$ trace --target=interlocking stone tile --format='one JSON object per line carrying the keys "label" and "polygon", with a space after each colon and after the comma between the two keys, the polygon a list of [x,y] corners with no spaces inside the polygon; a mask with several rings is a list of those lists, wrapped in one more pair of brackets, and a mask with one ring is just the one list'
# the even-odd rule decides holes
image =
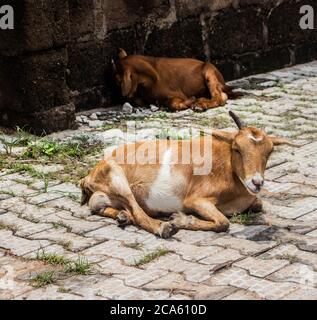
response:
{"label": "interlocking stone tile", "polygon": [[176,239],[183,242],[183,243],[194,244],[206,238],[218,238],[220,235],[214,232],[195,231],[185,230],[181,230],[173,237]]}
{"label": "interlocking stone tile", "polygon": [[10,251],[13,255],[21,256],[30,252],[39,250],[40,248],[48,246],[50,242],[45,240],[37,241],[33,241],[15,236],[12,233],[12,231],[6,230],[0,230],[0,241],[1,247],[5,249]]}
{"label": "interlocking stone tile", "polygon": [[124,277],[120,278],[123,279],[125,284],[128,286],[136,287],[140,287],[163,276],[167,274],[169,272],[160,269],[156,269],[152,268],[153,269],[142,270],[144,269],[135,270],[137,271],[133,270],[130,274],[126,274]]}
{"label": "interlocking stone tile", "polygon": [[164,256],[152,262],[147,265],[147,269],[161,269],[173,272],[180,273],[184,275],[186,280],[193,282],[202,282],[206,280],[211,277],[212,270],[214,266],[210,265],[205,265],[184,260],[178,255],[174,254],[169,254],[171,255]]}
{"label": "interlocking stone tile", "polygon": [[37,289],[30,291],[15,298],[17,300],[78,300],[82,299],[82,296],[65,292],[63,292],[64,288],[59,287],[55,285],[49,285],[49,286],[42,288]]}
{"label": "interlocking stone tile", "polygon": [[30,235],[36,233],[52,228],[52,225],[43,223],[35,223],[19,218],[16,214],[9,212],[4,214],[0,215],[0,224],[7,226],[15,231],[15,235],[21,237],[25,237]]}
{"label": "interlocking stone tile", "polygon": [[256,258],[251,257],[247,257],[246,259],[236,262],[232,265],[243,269],[244,269],[248,271],[250,275],[263,278],[284,267],[288,265],[290,263],[286,260],[282,260],[274,259],[267,260]]}
{"label": "interlocking stone tile", "polygon": [[52,187],[48,187],[48,192],[64,193],[79,194],[79,195],[81,194],[81,190],[79,188],[72,184],[68,183],[63,183]]}
{"label": "interlocking stone tile", "polygon": [[23,258],[30,259],[38,259],[38,257],[44,254],[53,254],[61,256],[69,260],[76,261],[80,255],[80,253],[75,253],[65,249],[62,245],[55,244],[51,244],[43,248],[38,249],[40,250],[34,251],[23,256]]}
{"label": "interlocking stone tile", "polygon": [[47,215],[41,218],[41,221],[49,223],[60,224],[64,226],[74,233],[81,234],[100,228],[104,226],[104,222],[100,221],[87,221],[79,218],[73,217],[69,211],[59,210],[53,214]]}
{"label": "interlocking stone tile", "polygon": [[276,282],[293,282],[305,285],[311,287],[316,287],[317,285],[317,272],[315,272],[311,266],[308,266],[304,264],[298,263],[294,263],[290,265],[289,265],[282,269],[270,275],[268,278],[269,279]]}
{"label": "interlocking stone tile", "polygon": [[223,250],[222,249],[222,248],[215,246],[202,247],[194,245],[186,244],[179,242],[167,242],[165,246],[167,248],[170,250],[174,251],[176,254],[180,254],[184,260],[193,261],[198,261],[209,256],[213,255],[218,252]]}
{"label": "interlocking stone tile", "polygon": [[269,181],[268,180],[265,184],[264,189],[270,192],[275,192],[273,193],[281,192],[285,192],[296,186],[297,186],[297,184],[291,183],[281,183]]}
{"label": "interlocking stone tile", "polygon": [[[98,271],[102,274],[115,276],[116,278],[123,279],[127,278],[130,275],[139,271],[140,271],[140,269],[136,267],[125,265],[120,259],[114,258],[105,258],[105,260],[101,261],[96,264]],[[144,271],[143,268],[142,271]]]}
{"label": "interlocking stone tile", "polygon": [[255,225],[253,226],[243,226],[242,230],[240,230],[236,232],[230,233],[234,236],[240,238],[249,239],[255,237],[262,232],[268,229],[269,227],[270,226],[260,225]]}
{"label": "interlocking stone tile", "polygon": [[256,293],[248,291],[249,290],[240,289],[238,290],[237,290],[233,293],[223,298],[223,300],[261,300],[261,299]]}
{"label": "interlocking stone tile", "polygon": [[237,289],[233,287],[227,286],[217,286],[213,287],[206,287],[204,288],[194,296],[194,299],[199,300],[218,300],[222,299],[236,291]]}
{"label": "interlocking stone tile", "polygon": [[317,210],[315,210],[307,214],[301,216],[296,220],[311,222],[316,222],[317,220]]}
{"label": "interlocking stone tile", "polygon": [[279,299],[290,293],[299,287],[295,284],[289,283],[275,283],[275,282],[251,276],[245,270],[234,267],[228,270],[226,270],[216,275],[206,282],[210,285],[228,285],[239,288],[246,289],[257,294],[260,298],[271,299]]}
{"label": "interlocking stone tile", "polygon": [[0,184],[0,193],[6,193],[11,194],[18,197],[25,196],[35,195],[36,193],[36,191],[32,189],[31,189],[26,185],[18,183],[11,184],[10,181],[8,185],[6,185],[4,184],[2,188]]}
{"label": "interlocking stone tile", "polygon": [[227,264],[231,263],[244,257],[239,253],[239,251],[232,249],[225,249],[212,255],[199,261],[201,263],[210,265]]}
{"label": "interlocking stone tile", "polygon": [[45,192],[47,193],[42,193],[38,195],[31,197],[28,198],[28,202],[32,204],[37,204],[35,205],[41,204],[47,202],[51,200],[55,200],[63,197],[64,195],[60,193],[52,192]]}
{"label": "interlocking stone tile", "polygon": [[117,240],[124,241],[128,243],[139,243],[143,236],[135,232],[129,232],[120,228],[116,225],[109,225],[104,227],[103,227],[87,233],[84,235],[87,237],[92,237],[99,240]]}
{"label": "interlocking stone tile", "polygon": [[0,208],[19,214],[22,218],[28,219],[34,217],[35,219],[39,219],[39,218],[56,212],[56,210],[52,208],[47,208],[34,205],[28,203],[24,201],[24,199],[19,197],[16,197],[12,198],[0,201]]}
{"label": "interlocking stone tile", "polygon": [[128,265],[132,265],[137,261],[142,258],[148,253],[141,250],[138,250],[126,247],[119,241],[110,240],[94,246],[82,252],[85,256],[89,257],[90,255],[95,256],[108,257],[112,257],[120,259],[124,261]]}
{"label": "interlocking stone tile", "polygon": [[317,289],[308,288],[304,287],[305,288],[300,288],[296,290],[285,296],[284,296],[283,300],[317,300]]}
{"label": "interlocking stone tile", "polygon": [[205,285],[192,282],[186,281],[181,274],[171,272],[161,277],[145,285],[144,284],[144,288],[150,290],[165,290],[176,293],[180,294],[184,294],[194,298],[196,294],[200,293],[204,290],[210,289],[210,287]]}
{"label": "interlocking stone tile", "polygon": [[28,239],[37,240],[42,240],[40,241],[47,240],[57,243],[74,252],[77,252],[93,246],[99,242],[91,238],[88,238],[68,232],[65,228],[52,228],[52,229],[29,236]]}
{"label": "interlocking stone tile", "polygon": [[[218,246],[220,246],[237,250],[246,255],[259,253],[275,246],[277,244],[273,241],[257,241],[259,242],[242,239],[229,236],[225,236],[220,238],[219,238],[211,242],[211,244]],[[204,243],[200,243],[201,245],[205,245]]]}
{"label": "interlocking stone tile", "polygon": [[304,264],[306,264],[312,266],[316,271],[317,269],[317,255],[314,253],[309,252],[298,249],[295,245],[291,244],[283,244],[279,246],[262,254],[261,257],[266,258],[272,258],[285,259],[291,262],[295,262],[298,261]]}
{"label": "interlocking stone tile", "polygon": [[314,230],[306,234],[306,236],[310,236],[315,237],[317,238],[317,229]]}
{"label": "interlocking stone tile", "polygon": [[29,261],[25,261],[12,257],[7,256],[0,258],[0,299],[13,299],[20,295],[25,293],[33,289],[33,288],[28,281],[21,281],[26,279],[30,279],[32,274],[42,272],[46,267],[42,263],[35,261],[31,262]]}
{"label": "interlocking stone tile", "polygon": [[157,291],[145,291],[131,287],[125,285],[123,281],[120,279],[110,277],[95,275],[97,276],[79,276],[69,279],[60,282],[60,285],[70,290],[70,293],[77,294],[81,295],[84,299],[94,299],[97,297],[102,298],[119,300],[146,299],[153,300],[162,299],[166,299],[170,294],[166,291],[161,290]]}
{"label": "interlocking stone tile", "polygon": [[90,217],[91,213],[88,207],[89,206],[80,206],[80,203],[66,197],[60,199],[51,201],[47,204],[48,206],[64,210],[69,211],[71,212],[73,216],[80,218],[85,217]]}

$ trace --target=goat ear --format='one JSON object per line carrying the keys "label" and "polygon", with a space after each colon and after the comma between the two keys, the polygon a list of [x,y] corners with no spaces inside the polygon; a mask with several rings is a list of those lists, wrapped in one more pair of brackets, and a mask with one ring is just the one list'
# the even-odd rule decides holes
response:
{"label": "goat ear", "polygon": [[89,193],[84,189],[82,189],[81,202],[80,201],[81,206],[82,206],[88,203],[89,199]]}
{"label": "goat ear", "polygon": [[82,188],[81,202],[81,206],[82,206],[88,203],[89,197],[89,195],[85,187],[85,178],[83,179],[81,179],[79,183],[80,185],[81,190]]}
{"label": "goat ear", "polygon": [[120,59],[122,59],[126,57],[127,57],[127,53],[124,49],[120,48],[119,47],[119,51],[118,55]]}
{"label": "goat ear", "polygon": [[285,145],[287,145],[295,147],[300,147],[302,146],[294,143],[293,143],[290,141],[284,138],[275,137],[273,136],[268,137],[270,138],[273,143],[274,146]]}
{"label": "goat ear", "polygon": [[130,70],[128,68],[124,73],[123,75],[121,87],[122,91],[122,95],[125,97],[128,96],[132,89],[132,75]]}
{"label": "goat ear", "polygon": [[227,142],[231,144],[235,137],[236,133],[224,131],[219,131],[216,130],[212,131],[212,136],[216,138]]}

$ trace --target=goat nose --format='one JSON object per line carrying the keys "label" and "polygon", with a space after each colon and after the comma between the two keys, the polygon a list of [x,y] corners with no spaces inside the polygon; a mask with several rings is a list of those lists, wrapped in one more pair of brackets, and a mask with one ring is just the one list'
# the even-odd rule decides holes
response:
{"label": "goat nose", "polygon": [[261,177],[255,177],[257,178],[253,178],[252,181],[253,184],[258,187],[262,187],[264,183],[264,179]]}

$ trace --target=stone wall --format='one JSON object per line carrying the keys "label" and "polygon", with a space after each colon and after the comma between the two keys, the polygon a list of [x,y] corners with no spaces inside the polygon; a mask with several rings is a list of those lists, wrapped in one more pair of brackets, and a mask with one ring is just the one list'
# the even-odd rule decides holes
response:
{"label": "stone wall", "polygon": [[313,5],[317,13],[317,5],[315,0],[141,0],[25,0],[18,1],[8,0],[0,0],[0,4],[12,4],[15,10],[15,30],[0,31],[0,123],[4,125],[28,125],[38,132],[44,130],[48,132],[72,127],[74,123],[74,114],[75,110],[111,105],[120,101],[120,95],[110,76],[110,60],[115,54],[118,47],[122,47],[130,54],[136,53],[159,56],[192,57],[214,62],[220,69],[227,80],[270,70],[297,63],[302,63],[317,58],[317,29],[304,31],[299,28],[299,7],[305,4]]}

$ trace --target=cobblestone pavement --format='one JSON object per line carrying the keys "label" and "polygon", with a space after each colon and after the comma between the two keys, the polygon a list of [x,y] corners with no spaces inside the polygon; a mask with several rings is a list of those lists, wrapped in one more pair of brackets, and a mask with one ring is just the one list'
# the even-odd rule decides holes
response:
{"label": "cobblestone pavement", "polygon": [[[25,133],[3,134],[1,139],[0,208],[0,299],[292,299],[317,299],[317,126],[317,62],[311,63],[239,80],[232,84],[247,93],[242,99],[229,101],[226,107],[210,110],[204,113],[195,113],[190,110],[172,114],[153,106],[148,110],[133,110],[127,105],[123,113],[116,110],[99,110],[78,114],[77,119],[80,125],[78,130],[61,132],[33,142]],[[127,119],[136,121],[137,135],[128,134],[128,140],[172,136],[187,136],[188,129],[235,128],[227,113],[229,109],[235,110],[248,124],[266,128],[267,132],[286,137],[301,144],[301,148],[282,147],[276,150],[268,165],[265,189],[261,197],[265,204],[265,212],[261,214],[247,214],[233,217],[229,232],[220,234],[209,232],[180,231],[172,239],[162,240],[138,228],[130,226],[123,230],[117,227],[114,220],[91,215],[87,208],[79,205],[80,192],[75,183],[103,153],[96,146],[111,146],[123,141],[125,134],[124,126]],[[181,129],[178,133],[172,132],[172,127]],[[94,146],[85,150],[81,145]],[[75,153],[80,151],[84,156]]]}

